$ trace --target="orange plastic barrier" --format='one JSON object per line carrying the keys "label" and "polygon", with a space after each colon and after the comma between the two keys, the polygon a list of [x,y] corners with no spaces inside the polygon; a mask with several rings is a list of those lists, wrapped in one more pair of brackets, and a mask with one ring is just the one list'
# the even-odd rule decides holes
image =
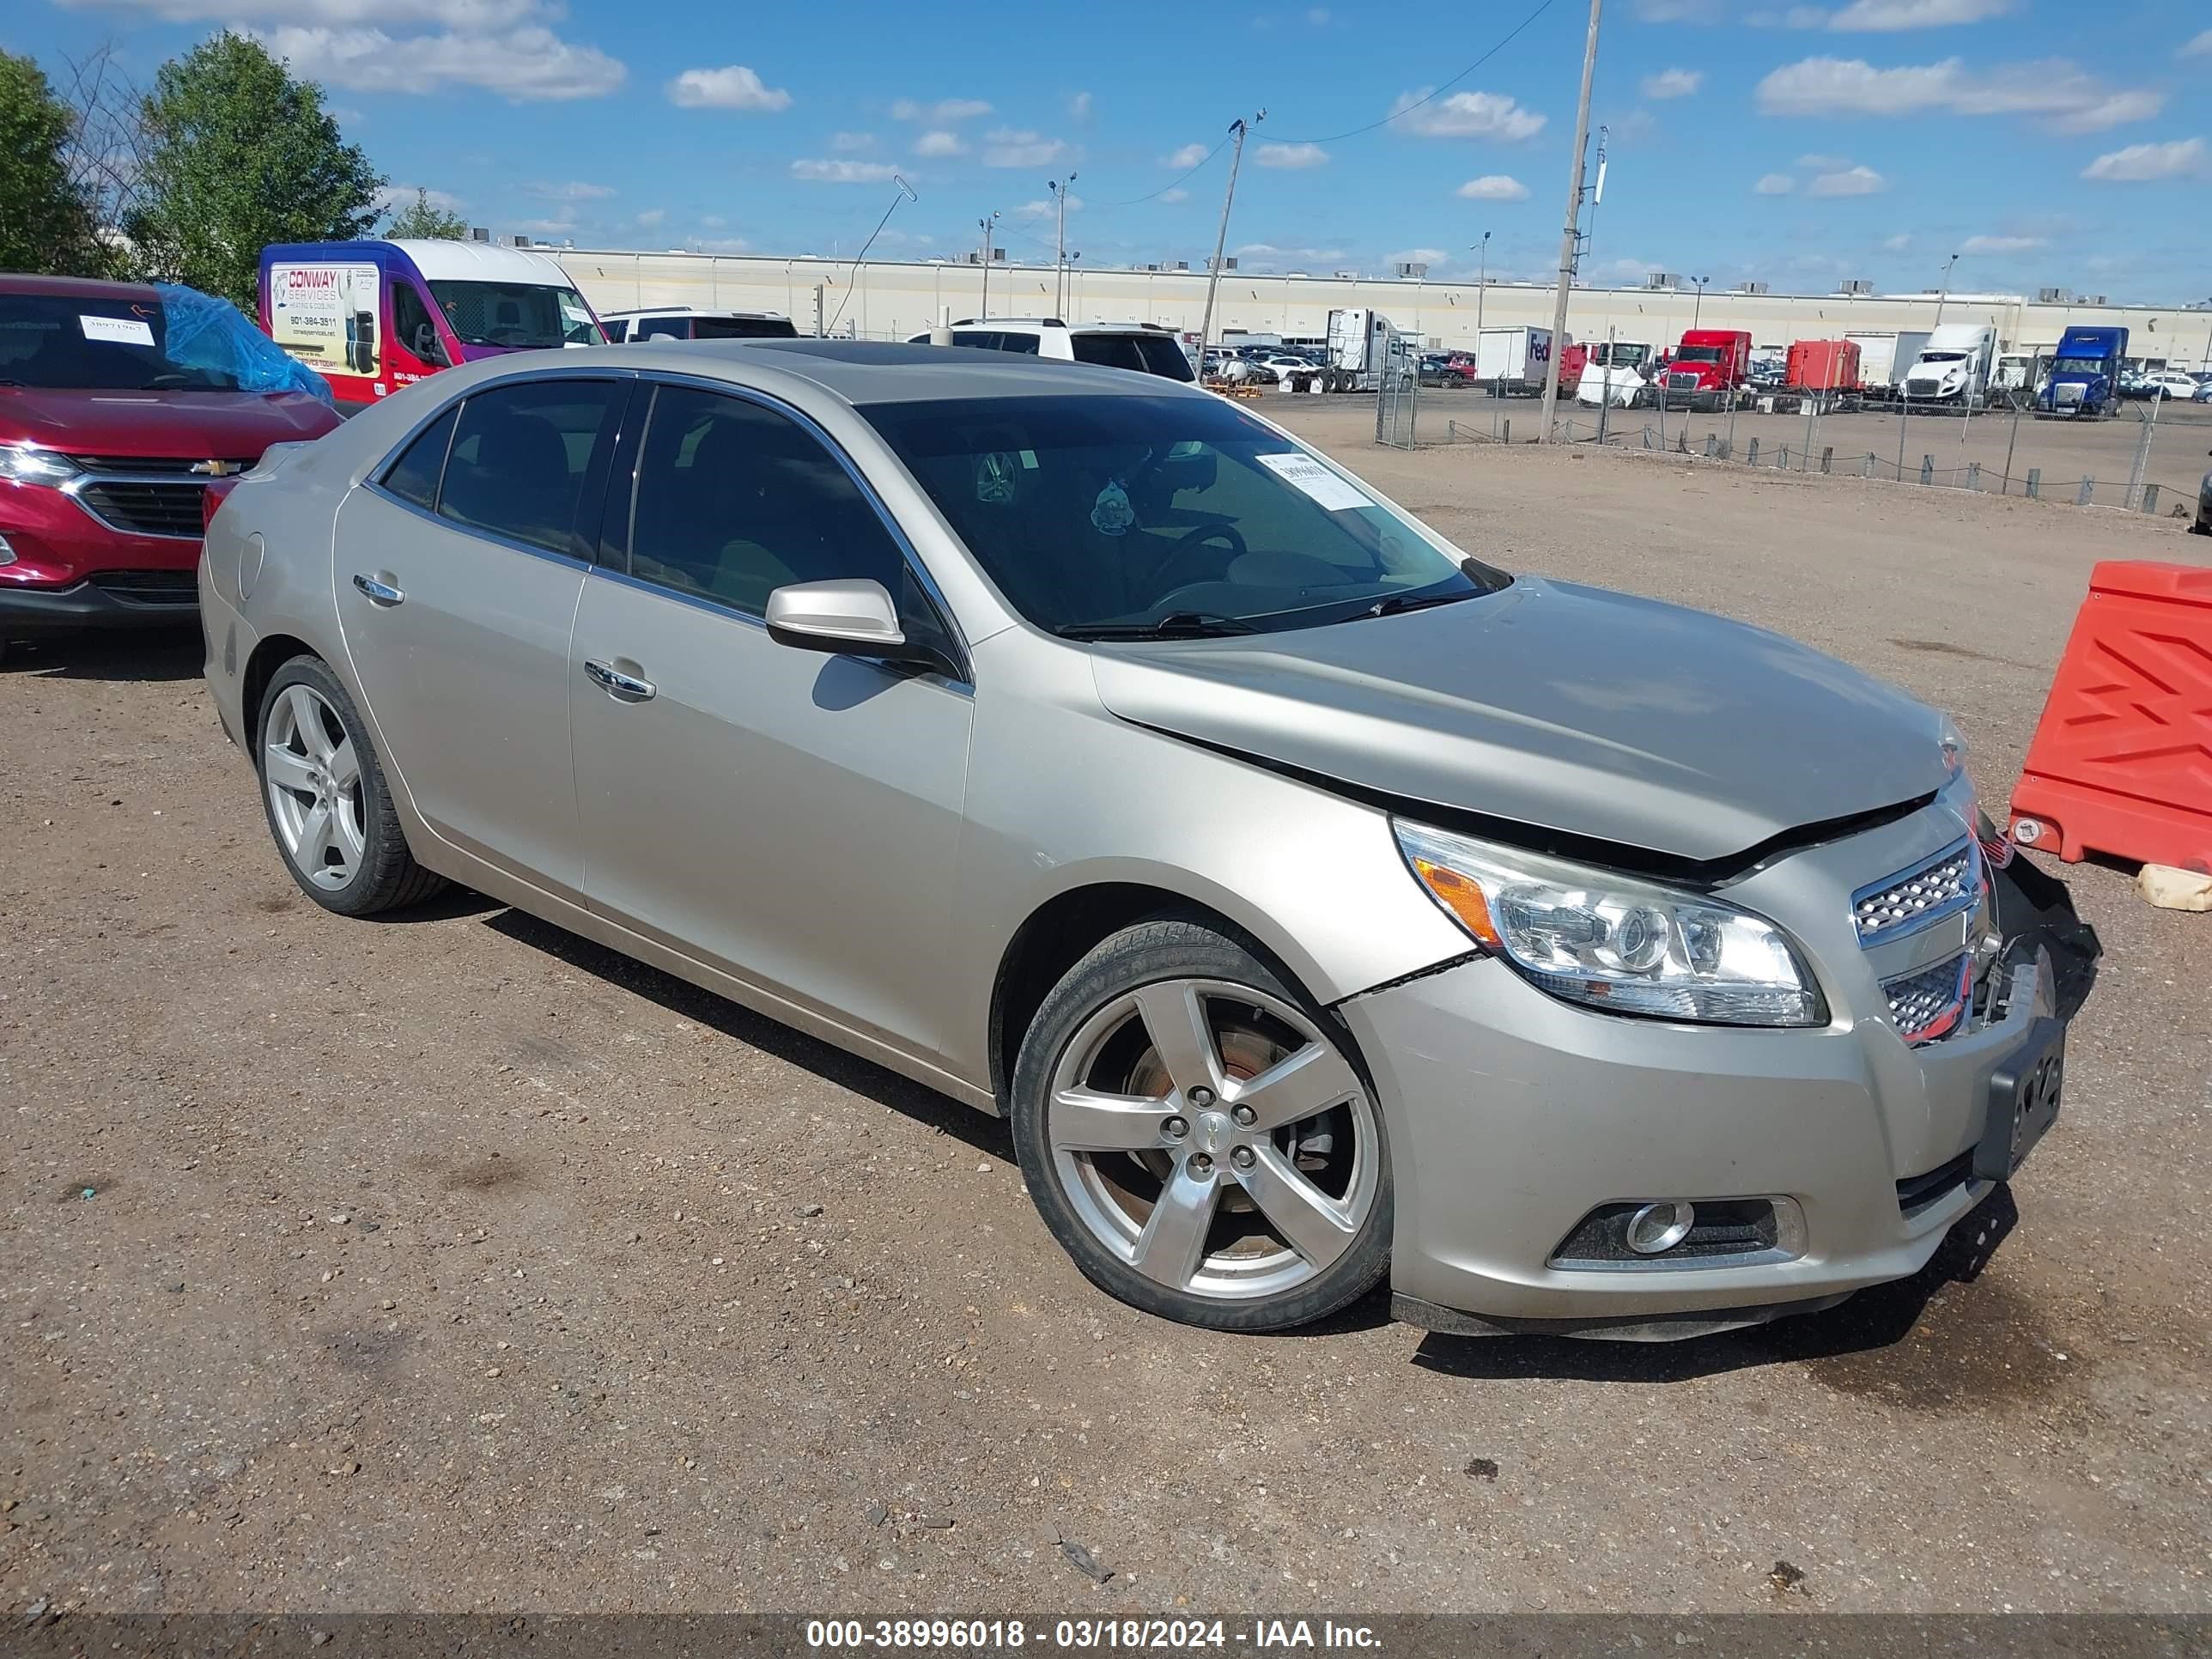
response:
{"label": "orange plastic barrier", "polygon": [[2090,849],[2124,860],[2212,870],[2212,569],[2172,563],[2107,562],[2096,564],[2011,802],[2010,829],[2018,843],[2076,862]]}

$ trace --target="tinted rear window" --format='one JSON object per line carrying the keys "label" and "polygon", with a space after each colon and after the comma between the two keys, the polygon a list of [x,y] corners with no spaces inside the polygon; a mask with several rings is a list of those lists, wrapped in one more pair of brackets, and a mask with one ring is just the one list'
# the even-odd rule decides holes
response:
{"label": "tinted rear window", "polygon": [[438,501],[440,516],[527,544],[577,557],[589,556],[576,521],[583,486],[618,388],[608,381],[548,380],[500,386],[470,397],[462,408]]}
{"label": "tinted rear window", "polygon": [[693,337],[701,340],[740,338],[797,338],[797,328],[790,319],[782,318],[736,318],[702,316],[695,319]]}
{"label": "tinted rear window", "polygon": [[1074,332],[1070,341],[1076,361],[1100,366],[1113,367],[1186,382],[1193,379],[1188,362],[1179,343],[1168,334]]}
{"label": "tinted rear window", "polygon": [[417,435],[384,476],[383,485],[392,493],[428,510],[434,507],[440,480],[459,413],[459,405],[453,406]]}

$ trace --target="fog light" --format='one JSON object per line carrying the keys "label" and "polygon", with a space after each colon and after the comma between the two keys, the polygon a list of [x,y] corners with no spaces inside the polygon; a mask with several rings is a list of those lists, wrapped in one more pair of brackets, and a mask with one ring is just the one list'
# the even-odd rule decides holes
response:
{"label": "fog light", "polygon": [[1629,1249],[1641,1255],[1656,1255],[1674,1248],[1686,1239],[1695,1222],[1695,1206],[1688,1201],[1677,1200],[1647,1204],[1637,1209],[1628,1220],[1625,1237]]}
{"label": "fog light", "polygon": [[17,556],[4,535],[0,535],[0,566],[5,566],[15,562]]}

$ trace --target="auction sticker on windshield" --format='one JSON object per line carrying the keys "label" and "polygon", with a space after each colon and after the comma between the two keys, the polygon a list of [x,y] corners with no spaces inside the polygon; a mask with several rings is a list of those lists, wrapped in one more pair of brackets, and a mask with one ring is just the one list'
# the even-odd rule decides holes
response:
{"label": "auction sticker on windshield", "polygon": [[89,340],[153,347],[155,343],[149,323],[141,319],[80,314],[79,320],[83,336]]}
{"label": "auction sticker on windshield", "polygon": [[1308,455],[1294,453],[1256,455],[1253,458],[1329,511],[1356,509],[1375,505],[1370,498],[1342,477]]}

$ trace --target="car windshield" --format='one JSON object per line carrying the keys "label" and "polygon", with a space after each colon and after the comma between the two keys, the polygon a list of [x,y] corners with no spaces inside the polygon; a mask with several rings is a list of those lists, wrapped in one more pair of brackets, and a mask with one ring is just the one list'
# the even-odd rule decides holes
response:
{"label": "car windshield", "polygon": [[2051,365],[2051,373],[2094,375],[2106,373],[2106,364],[2104,360],[2087,357],[2061,357]]}
{"label": "car windshield", "polygon": [[1961,362],[1965,356],[1965,353],[1946,350],[1923,351],[1919,361],[1924,363],[1944,363]]}
{"label": "car windshield", "polygon": [[507,348],[547,348],[571,344],[599,344],[602,337],[580,296],[573,289],[550,284],[465,280],[431,280],[431,293],[461,342],[467,345]]}
{"label": "car windshield", "polygon": [[0,294],[0,383],[45,389],[94,390],[240,390],[234,374],[213,363],[177,361],[167,349],[167,317],[159,300],[87,298],[73,295]]}
{"label": "car windshield", "polygon": [[1487,592],[1508,579],[1461,556],[1278,433],[1224,401],[1206,397],[1106,395],[887,403],[861,408],[1012,605],[1037,626],[1060,632],[1219,631],[1303,628]]}
{"label": "car windshield", "polygon": [[1680,362],[1719,363],[1723,357],[1723,349],[1717,346],[1704,345],[1690,345],[1680,348],[1675,356],[1675,361]]}

